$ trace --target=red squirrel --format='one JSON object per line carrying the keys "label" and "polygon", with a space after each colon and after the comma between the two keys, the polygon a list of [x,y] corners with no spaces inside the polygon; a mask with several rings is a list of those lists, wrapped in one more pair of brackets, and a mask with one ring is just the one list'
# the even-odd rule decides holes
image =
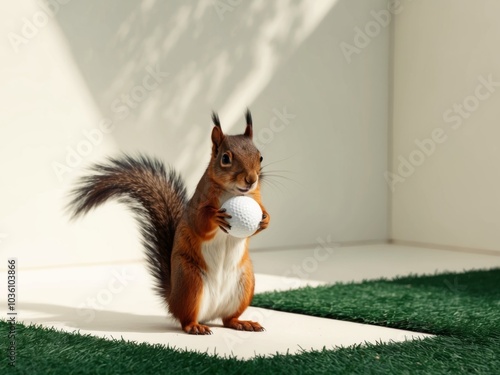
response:
{"label": "red squirrel", "polygon": [[72,192],[73,198],[69,205],[73,218],[83,215],[111,198],[117,198],[132,209],[140,227],[149,269],[155,280],[156,289],[171,313],[180,323],[184,331],[190,334],[212,334],[210,328],[204,323],[221,317],[224,327],[248,331],[264,331],[263,327],[257,322],[239,320],[240,316],[250,304],[253,297],[255,284],[252,263],[249,256],[249,238],[236,238],[227,234],[229,214],[219,207],[228,199],[238,195],[247,195],[256,200],[261,207],[263,214],[257,233],[267,228],[271,218],[261,203],[261,163],[263,158],[253,142],[252,114],[247,109],[245,132],[240,135],[224,135],[218,116],[214,111],[212,118],[214,125],[211,135],[212,144],[211,159],[192,197],[188,201],[184,182],[174,170],[167,171],[161,161],[141,155],[135,158],[127,155],[117,159],[109,159],[109,164],[97,164],[92,167],[93,174],[82,177],[78,185]]}

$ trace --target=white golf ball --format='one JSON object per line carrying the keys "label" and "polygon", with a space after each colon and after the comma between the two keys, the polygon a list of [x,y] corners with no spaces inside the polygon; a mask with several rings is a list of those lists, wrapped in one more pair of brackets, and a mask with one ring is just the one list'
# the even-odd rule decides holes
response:
{"label": "white golf ball", "polygon": [[221,207],[222,209],[226,209],[226,212],[232,217],[226,220],[232,226],[228,231],[229,235],[239,238],[245,238],[254,234],[257,230],[262,219],[262,211],[258,203],[253,198],[246,196],[236,196],[227,200]]}

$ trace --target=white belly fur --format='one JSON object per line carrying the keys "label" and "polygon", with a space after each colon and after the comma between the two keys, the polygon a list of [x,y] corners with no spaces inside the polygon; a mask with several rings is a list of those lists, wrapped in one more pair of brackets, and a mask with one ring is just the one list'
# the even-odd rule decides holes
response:
{"label": "white belly fur", "polygon": [[234,313],[238,310],[243,294],[243,286],[241,280],[242,271],[238,266],[244,254],[246,239],[241,239],[230,236],[226,234],[219,229],[216,235],[211,241],[207,242],[202,245],[202,253],[207,266],[207,271],[203,278],[203,294],[198,315],[198,322],[206,322],[218,318],[227,317]]}

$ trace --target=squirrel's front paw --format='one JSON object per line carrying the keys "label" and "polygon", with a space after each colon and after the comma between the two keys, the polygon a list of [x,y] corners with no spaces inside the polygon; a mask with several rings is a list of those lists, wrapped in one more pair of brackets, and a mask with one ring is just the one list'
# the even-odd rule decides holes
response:
{"label": "squirrel's front paw", "polygon": [[231,229],[231,225],[228,223],[226,219],[231,219],[232,217],[226,211],[226,209],[220,209],[216,212],[215,219],[215,220],[220,229],[226,233],[228,233],[228,230]]}
{"label": "squirrel's front paw", "polygon": [[270,218],[269,214],[265,211],[264,211],[262,216],[262,220],[259,224],[259,227],[256,233],[257,233],[267,228],[269,224],[270,220]]}

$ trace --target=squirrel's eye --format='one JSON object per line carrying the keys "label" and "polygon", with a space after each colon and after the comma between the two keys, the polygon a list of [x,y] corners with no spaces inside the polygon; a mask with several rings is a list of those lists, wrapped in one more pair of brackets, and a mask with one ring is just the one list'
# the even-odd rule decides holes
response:
{"label": "squirrel's eye", "polygon": [[261,155],[260,160],[261,163],[263,161],[263,157]]}
{"label": "squirrel's eye", "polygon": [[226,153],[222,155],[222,157],[221,161],[222,165],[226,165],[226,166],[231,164],[231,159],[229,155],[229,154]]}

